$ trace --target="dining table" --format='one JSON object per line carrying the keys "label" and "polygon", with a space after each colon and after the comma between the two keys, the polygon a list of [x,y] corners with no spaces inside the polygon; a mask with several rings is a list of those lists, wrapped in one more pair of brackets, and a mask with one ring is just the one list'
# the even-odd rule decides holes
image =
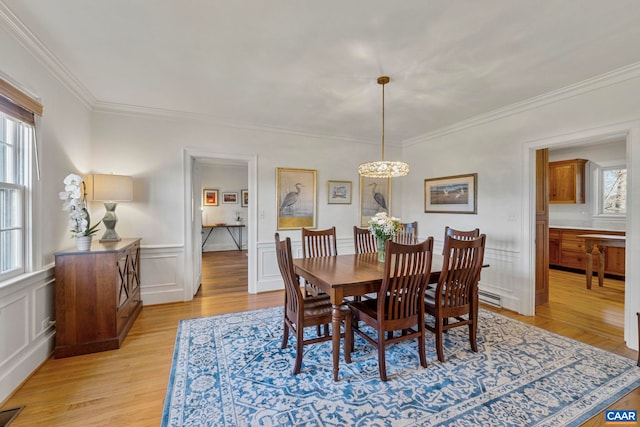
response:
{"label": "dining table", "polygon": [[[344,298],[351,296],[360,296],[378,291],[382,283],[384,272],[384,263],[378,262],[378,257],[377,253],[368,253],[293,259],[295,273],[328,294],[332,305],[332,331],[339,331],[343,317],[341,307],[344,303]],[[332,333],[332,348],[334,381],[338,381],[339,367],[340,343],[341,338],[339,333]],[[437,281],[441,271],[444,257],[440,254],[433,253],[431,270],[428,283],[433,283]]]}

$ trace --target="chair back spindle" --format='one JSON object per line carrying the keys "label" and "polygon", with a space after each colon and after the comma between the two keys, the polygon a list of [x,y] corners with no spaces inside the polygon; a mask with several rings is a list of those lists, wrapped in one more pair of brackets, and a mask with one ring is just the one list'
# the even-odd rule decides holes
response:
{"label": "chair back spindle", "polygon": [[398,243],[405,244],[416,244],[418,240],[418,225],[417,221],[407,223],[401,223],[400,229],[393,238],[393,241]]}
{"label": "chair back spindle", "polygon": [[373,253],[377,252],[377,240],[368,228],[363,228],[356,226],[353,227],[354,233],[354,245],[356,254],[367,253]]}
{"label": "chair back spindle", "polygon": [[328,229],[322,230],[311,230],[313,229],[302,228],[302,243],[303,257],[307,258],[327,256],[333,256],[337,255],[336,232],[335,226]]}

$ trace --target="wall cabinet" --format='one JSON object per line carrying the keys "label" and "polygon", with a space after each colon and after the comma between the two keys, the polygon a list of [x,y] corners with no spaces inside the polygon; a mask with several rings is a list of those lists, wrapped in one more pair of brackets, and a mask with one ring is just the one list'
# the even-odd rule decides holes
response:
{"label": "wall cabinet", "polygon": [[[624,236],[626,232],[577,229],[549,228],[549,265],[570,268],[582,270],[586,270],[586,256],[584,239],[576,236],[587,234],[598,234],[619,235]],[[620,276],[625,276],[625,248],[611,247],[605,248],[605,273]],[[597,266],[599,262],[599,255],[597,251],[593,251],[593,265]]]}
{"label": "wall cabinet", "polygon": [[105,243],[93,242],[90,252],[68,251],[55,253],[56,309],[56,340],[55,357],[58,358],[115,349],[119,348],[142,308],[140,293],[140,239],[122,239],[121,241]]}
{"label": "wall cabinet", "polygon": [[550,162],[548,168],[549,172],[548,176],[549,182],[549,204],[568,204],[585,203],[585,166],[588,160],[582,159],[569,160]]}

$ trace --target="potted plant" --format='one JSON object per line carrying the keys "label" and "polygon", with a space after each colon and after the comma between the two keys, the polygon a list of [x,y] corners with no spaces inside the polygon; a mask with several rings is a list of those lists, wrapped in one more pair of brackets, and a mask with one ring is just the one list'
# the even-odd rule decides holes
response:
{"label": "potted plant", "polygon": [[65,186],[64,191],[59,193],[60,199],[64,201],[63,206],[63,210],[69,212],[69,225],[71,229],[72,236],[75,237],[77,250],[86,251],[90,249],[92,237],[99,230],[97,228],[101,221],[92,226],[89,212],[86,206],[86,185],[82,177],[76,174],[70,174],[65,177],[64,182]]}

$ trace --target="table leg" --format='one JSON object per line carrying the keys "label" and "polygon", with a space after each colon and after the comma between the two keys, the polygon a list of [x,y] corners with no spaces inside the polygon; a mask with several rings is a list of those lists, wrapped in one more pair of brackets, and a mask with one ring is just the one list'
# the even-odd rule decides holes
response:
{"label": "table leg", "polygon": [[341,339],[340,334],[342,319],[342,312],[340,304],[333,304],[332,313],[332,342],[333,364],[334,381],[338,381],[339,366],[340,346],[340,341]]}
{"label": "table leg", "polygon": [[604,274],[605,264],[605,246],[598,246],[599,256],[598,278],[598,283],[599,287],[603,287]]}
{"label": "table leg", "polygon": [[592,256],[593,244],[589,241],[585,241],[586,253],[586,285],[587,289],[591,289],[592,283],[592,277],[593,269]]}

